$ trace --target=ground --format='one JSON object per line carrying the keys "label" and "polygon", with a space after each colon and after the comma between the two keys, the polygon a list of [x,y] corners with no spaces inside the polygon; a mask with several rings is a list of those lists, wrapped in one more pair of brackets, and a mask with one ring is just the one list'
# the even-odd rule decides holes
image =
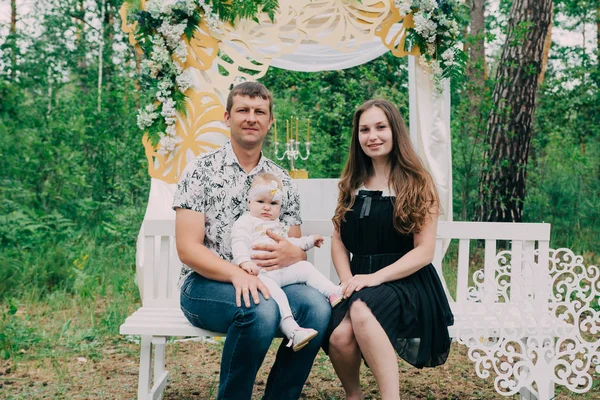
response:
{"label": "ground", "polygon": [[[132,341],[115,338],[113,345],[108,345],[100,352],[65,357],[58,347],[52,357],[37,358],[33,355],[17,362],[7,361],[0,362],[0,399],[135,399],[137,386],[139,346]],[[400,362],[400,386],[403,399],[505,399],[494,391],[492,377],[484,380],[476,376],[473,363],[468,360],[465,347],[453,343],[451,355],[446,364],[437,368],[420,370]],[[216,395],[221,348],[220,344],[184,341],[172,343],[167,346],[167,367],[170,371],[169,382],[164,399],[214,399]],[[302,399],[343,399],[343,391],[326,355],[321,351],[318,355],[304,390]],[[259,399],[265,385],[268,368],[272,363],[275,353],[276,342],[271,349],[257,379],[253,398]],[[361,377],[366,399],[378,399],[377,387],[369,370],[363,367]],[[556,399],[600,399],[600,389],[597,383],[590,393],[575,396],[569,392],[558,389]]]}

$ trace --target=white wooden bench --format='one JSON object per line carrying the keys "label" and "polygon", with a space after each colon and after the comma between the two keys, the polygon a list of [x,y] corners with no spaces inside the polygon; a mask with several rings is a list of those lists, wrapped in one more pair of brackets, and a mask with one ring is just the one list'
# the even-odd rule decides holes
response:
{"label": "white wooden bench", "polygon": [[[441,278],[446,269],[456,276],[456,284],[449,287],[442,278],[455,318],[455,323],[449,330],[451,336],[469,347],[469,356],[474,361],[478,375],[484,378],[492,372],[496,376],[495,387],[498,392],[505,395],[520,393],[523,398],[549,399],[553,396],[554,382],[565,384],[573,391],[590,390],[568,382],[552,371],[558,356],[548,356],[548,348],[553,346],[557,337],[571,338],[581,334],[576,323],[561,320],[559,308],[572,301],[551,296],[557,268],[561,261],[549,250],[550,224],[473,223],[469,222],[439,222],[438,239],[434,263]],[[177,281],[181,264],[176,254],[174,220],[146,220],[143,225],[143,305],[129,317],[120,328],[120,334],[141,336],[141,344],[138,399],[155,399],[161,397],[167,382],[168,372],[165,368],[165,348],[169,337],[195,336],[202,337],[226,336],[222,333],[209,332],[190,325],[179,308],[179,293]],[[309,251],[309,260],[334,281],[338,279],[330,259],[331,222],[326,220],[304,220],[303,234],[320,234],[326,237],[325,246]],[[458,240],[458,254],[452,264],[443,259],[443,244],[451,239]],[[482,253],[483,257],[473,274],[469,273],[471,253]],[[579,347],[600,359],[597,346],[592,342],[587,348]],[[498,241],[507,241],[510,249],[498,251],[497,246]],[[485,241],[483,248],[475,251],[474,239]],[[502,357],[513,357],[519,362],[516,366],[508,360],[500,363]]]}

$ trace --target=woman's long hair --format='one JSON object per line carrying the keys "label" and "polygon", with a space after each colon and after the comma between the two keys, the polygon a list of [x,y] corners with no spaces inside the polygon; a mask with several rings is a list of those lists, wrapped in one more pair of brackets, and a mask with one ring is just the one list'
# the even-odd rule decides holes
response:
{"label": "woman's long hair", "polygon": [[346,212],[350,211],[354,203],[357,189],[364,184],[374,172],[371,158],[365,154],[359,142],[359,121],[362,114],[367,110],[373,107],[378,107],[385,113],[392,132],[392,149],[388,156],[390,164],[390,173],[388,185],[396,194],[393,223],[396,230],[403,234],[412,234],[420,231],[432,209],[439,213],[439,199],[431,177],[414,150],[411,143],[405,123],[397,108],[386,100],[376,99],[365,102],[354,114],[351,143],[349,156],[338,185],[339,189],[338,201],[333,221],[335,228],[339,230],[340,224]]}

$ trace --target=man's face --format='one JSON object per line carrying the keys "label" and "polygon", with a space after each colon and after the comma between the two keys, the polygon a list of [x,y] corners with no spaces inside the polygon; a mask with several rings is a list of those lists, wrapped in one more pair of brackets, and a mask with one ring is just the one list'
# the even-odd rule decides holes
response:
{"label": "man's face", "polygon": [[226,124],[230,129],[232,142],[246,149],[261,146],[263,140],[267,134],[272,122],[272,117],[269,111],[269,101],[258,97],[251,98],[247,96],[238,95],[233,98],[232,106],[230,113],[225,112],[225,120]]}

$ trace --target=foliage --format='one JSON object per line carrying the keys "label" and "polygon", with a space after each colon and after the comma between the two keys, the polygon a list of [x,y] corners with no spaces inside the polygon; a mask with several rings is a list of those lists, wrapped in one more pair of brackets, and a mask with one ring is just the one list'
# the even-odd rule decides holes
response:
{"label": "foliage", "polygon": [[531,159],[533,165],[528,174],[528,192],[524,212],[528,221],[545,221],[552,224],[553,239],[562,246],[570,247],[577,251],[592,250],[600,243],[600,234],[597,229],[600,224],[600,160],[600,114],[598,108],[600,101],[600,72],[597,62],[577,49],[555,45],[554,57],[580,61],[571,68],[565,69],[556,63],[551,63],[541,90],[536,111],[535,137],[532,142]]}
{"label": "foliage", "polygon": [[[300,117],[301,129],[306,125],[301,121],[311,120],[311,157],[306,161],[298,160],[294,167],[308,169],[310,178],[338,178],[346,161],[350,140],[352,118],[355,110],[365,101],[375,97],[384,97],[398,106],[406,121],[408,121],[407,58],[397,58],[388,53],[366,64],[345,70],[310,73],[288,71],[272,68],[261,81],[274,92],[274,116],[279,121],[283,121],[293,116]],[[265,154],[273,158],[273,145],[269,134],[265,147]],[[284,160],[279,162],[287,168],[289,164]],[[279,123],[278,129],[283,129]]]}
{"label": "foliage", "polygon": [[[17,32],[19,51],[14,78],[10,53],[3,53],[0,71],[0,232],[0,357],[17,358],[34,344],[46,354],[52,354],[55,338],[49,338],[21,311],[29,307],[44,310],[46,323],[57,323],[53,315],[63,309],[75,310],[71,322],[60,321],[61,341],[71,348],[92,352],[93,343],[110,331],[112,341],[119,325],[138,299],[134,278],[135,240],[144,215],[149,187],[146,160],[136,124],[135,112],[142,100],[136,86],[135,53],[120,33],[116,1],[107,1],[104,36],[102,108],[98,111],[99,32],[83,21],[75,0],[50,1],[49,8],[36,17],[36,32]],[[600,76],[596,57],[580,47],[561,47],[554,43],[544,85],[540,88],[529,165],[524,220],[552,222],[552,247],[571,246],[575,252],[597,252],[599,216],[600,101],[598,87]],[[308,169],[311,178],[338,178],[345,164],[354,110],[367,99],[383,96],[397,105],[408,121],[407,60],[387,54],[370,63],[347,70],[310,73],[291,72],[272,68],[262,80],[275,94],[275,117],[282,121],[294,115],[302,120],[311,119],[311,158],[295,166]],[[471,219],[477,203],[476,191],[482,154],[482,139],[489,103],[468,104],[468,82],[452,84],[452,131],[455,219]],[[83,13],[86,21],[99,21],[99,10],[93,1]],[[266,142],[265,154],[272,157],[272,142]],[[569,15],[584,15],[575,9],[570,9]],[[94,309],[96,303],[106,304],[101,310]]]}
{"label": "foliage", "polygon": [[416,45],[420,50],[420,62],[429,73],[433,75],[435,83],[440,91],[442,90],[442,79],[449,78],[456,80],[463,78],[467,56],[458,44],[459,34],[459,23],[462,15],[460,7],[465,1],[455,0],[396,0],[395,2],[401,14],[406,15],[412,12],[415,26],[408,29],[405,42],[405,51],[410,52]]}
{"label": "foliage", "polygon": [[272,20],[277,6],[277,0],[241,0],[236,2],[217,0],[213,0],[209,3],[203,0],[178,0],[172,3],[161,4],[160,0],[149,0],[143,8],[138,0],[126,0],[127,20],[134,26],[136,40],[144,55],[141,75],[143,88],[150,103],[139,110],[137,123],[140,129],[148,129],[148,138],[155,144],[160,141],[160,153],[171,152],[175,146],[175,117],[177,112],[185,113],[185,91],[191,87],[191,78],[182,70],[187,57],[187,44],[192,38],[197,26],[204,21],[211,32],[221,32],[223,22],[234,24],[239,19],[251,18],[256,20],[259,13],[266,12]]}

